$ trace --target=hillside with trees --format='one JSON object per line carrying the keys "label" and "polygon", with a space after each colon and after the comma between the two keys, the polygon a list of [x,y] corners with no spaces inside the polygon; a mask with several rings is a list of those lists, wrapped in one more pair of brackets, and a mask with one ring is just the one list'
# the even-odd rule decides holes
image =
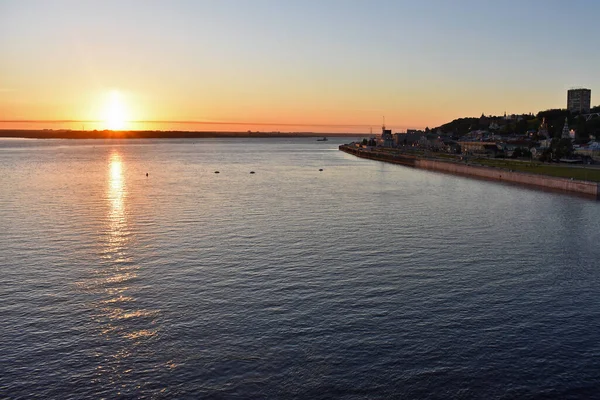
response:
{"label": "hillside with trees", "polygon": [[[528,132],[535,136],[544,118],[547,125],[548,132],[551,137],[560,137],[567,117],[569,129],[574,129],[576,133],[576,143],[584,143],[589,141],[590,134],[600,139],[600,117],[594,116],[588,120],[582,115],[572,113],[566,109],[551,109],[532,114],[523,114],[507,116],[493,116],[469,117],[459,118],[431,130],[435,132],[441,132],[448,135],[458,137],[465,135],[469,132],[476,130],[484,130],[504,134],[526,135]],[[600,113],[600,106],[594,106],[589,113]]]}

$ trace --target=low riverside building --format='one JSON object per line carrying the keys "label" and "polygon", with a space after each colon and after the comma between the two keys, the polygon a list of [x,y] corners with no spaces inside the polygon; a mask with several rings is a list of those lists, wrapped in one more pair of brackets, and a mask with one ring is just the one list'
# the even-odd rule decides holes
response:
{"label": "low riverside building", "polygon": [[460,141],[468,142],[483,141],[493,135],[489,132],[484,130],[473,130],[461,137]]}
{"label": "low riverside building", "polygon": [[541,149],[545,149],[551,147],[552,141],[554,139],[550,138],[548,138],[539,141],[539,146]]}
{"label": "low riverside building", "polygon": [[428,134],[423,136],[422,136],[419,141],[419,145],[422,147],[434,150],[441,150],[445,148],[443,140],[437,135],[435,134]]}
{"label": "low riverside building", "polygon": [[383,147],[394,147],[394,137],[393,137],[391,129],[386,129],[385,125],[382,126],[381,143]]}
{"label": "low riverside building", "polygon": [[394,133],[394,143],[397,147],[404,146],[413,146],[419,143],[419,140],[426,134],[422,131],[412,130],[407,130],[407,133]]}
{"label": "low riverside building", "polygon": [[473,141],[460,141],[457,143],[461,146],[461,150],[463,154],[484,154],[496,156],[501,150],[495,142]]}
{"label": "low riverside building", "polygon": [[488,129],[493,130],[498,130],[500,129],[500,125],[495,122],[491,122]]}
{"label": "low riverside building", "polygon": [[507,141],[499,145],[504,151],[506,156],[511,157],[514,151],[519,148],[528,150],[535,147],[533,142],[521,140],[510,140],[512,141]]}
{"label": "low riverside building", "polygon": [[443,142],[445,147],[445,151],[452,154],[456,154],[460,153],[461,148],[459,144],[456,141],[448,139],[444,139]]}
{"label": "low riverside building", "polygon": [[581,155],[590,157],[596,161],[600,161],[600,142],[590,142],[590,143],[576,147],[574,150],[576,155]]}

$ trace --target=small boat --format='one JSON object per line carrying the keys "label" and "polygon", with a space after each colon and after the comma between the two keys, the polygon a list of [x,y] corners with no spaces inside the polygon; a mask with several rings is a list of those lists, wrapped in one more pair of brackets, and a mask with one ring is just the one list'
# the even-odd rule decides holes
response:
{"label": "small boat", "polygon": [[317,139],[317,141],[327,141],[329,140],[325,137],[321,138],[323,139]]}

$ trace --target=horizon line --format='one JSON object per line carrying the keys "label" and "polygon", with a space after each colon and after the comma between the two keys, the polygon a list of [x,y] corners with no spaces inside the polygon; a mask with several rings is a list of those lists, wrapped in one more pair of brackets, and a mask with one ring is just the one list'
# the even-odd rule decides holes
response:
{"label": "horizon line", "polygon": [[[220,121],[177,120],[128,120],[124,123],[143,124],[176,124],[181,125],[185,124],[196,125],[242,125],[265,126],[295,126],[318,127],[345,127],[352,128],[373,127],[373,125],[367,124],[342,124],[320,123],[286,123],[264,122],[242,122],[238,121],[234,122]],[[10,120],[0,120],[0,124],[7,123],[47,123],[51,124],[64,123],[106,123],[106,120],[86,120],[64,119],[12,119]]]}

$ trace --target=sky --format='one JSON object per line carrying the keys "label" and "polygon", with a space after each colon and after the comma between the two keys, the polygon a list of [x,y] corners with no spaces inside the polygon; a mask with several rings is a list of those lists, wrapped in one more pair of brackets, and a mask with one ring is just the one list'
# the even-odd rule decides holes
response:
{"label": "sky", "polygon": [[437,126],[459,117],[533,112],[566,106],[566,90],[575,86],[592,89],[592,104],[600,104],[600,55],[597,41],[600,36],[600,2],[596,0],[489,0],[177,0],[165,1],[143,0],[0,0],[0,128],[146,129],[252,131],[373,132],[379,131],[384,115],[387,127],[396,131]]}

